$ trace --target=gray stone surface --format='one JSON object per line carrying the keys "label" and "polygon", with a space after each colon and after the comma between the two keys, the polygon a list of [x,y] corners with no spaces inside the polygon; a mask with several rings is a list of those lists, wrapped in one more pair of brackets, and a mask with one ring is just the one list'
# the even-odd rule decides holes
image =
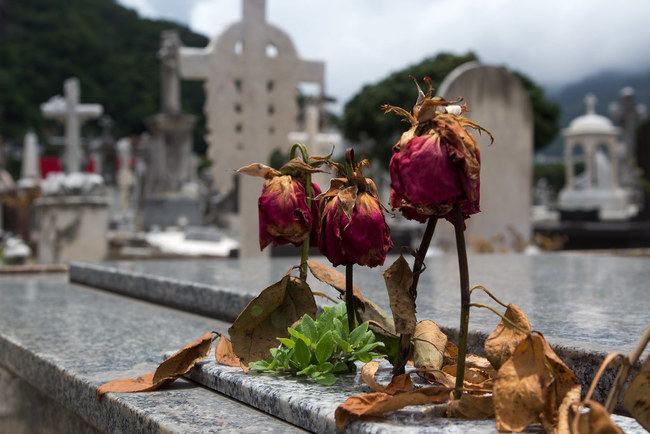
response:
{"label": "gray stone surface", "polygon": [[[285,375],[253,373],[246,375],[241,369],[218,365],[212,356],[187,373],[187,377],[208,387],[219,391],[308,430],[320,433],[337,433],[334,416],[335,409],[350,396],[373,391],[360,379],[360,362],[356,373],[340,376],[338,382],[332,386],[321,386],[312,381]],[[428,405],[410,407],[389,413],[380,419],[350,422],[346,433],[382,433],[386,432],[449,433],[469,432],[476,433],[497,433],[494,420],[468,421],[444,418],[444,406]],[[633,419],[614,415],[614,420],[628,433],[642,433],[646,431]],[[387,384],[390,380],[390,365],[382,361],[382,366],[375,376],[381,384]],[[529,432],[541,432],[541,426],[533,426]],[[422,382],[414,374],[412,377],[416,386]]]}
{"label": "gray stone surface", "polygon": [[132,394],[108,394],[99,402],[96,397],[97,387],[104,382],[119,378],[134,377],[154,370],[162,353],[180,348],[209,330],[225,331],[228,324],[65,282],[65,275],[40,275],[2,278],[0,288],[0,361],[3,370],[29,383],[34,388],[98,430],[112,432],[291,432],[299,429],[212,391],[180,379],[167,389],[155,392]]}
{"label": "gray stone surface", "polygon": [[[573,345],[577,348],[602,351],[631,351],[650,321],[650,299],[646,286],[650,279],[650,259],[581,254],[507,255],[470,255],[469,264],[471,285],[483,285],[503,301],[520,306],[528,316],[534,329],[542,331],[550,342]],[[233,259],[216,260],[121,262],[108,262],[97,264],[75,264],[71,270],[71,279],[110,289],[120,288],[124,291],[138,291],[144,297],[149,290],[167,291],[159,284],[166,284],[171,291],[181,282],[185,291],[196,288],[224,291],[229,297],[237,295],[241,297],[239,304],[233,304],[231,316],[239,311],[240,306],[266,286],[280,279],[290,267],[297,263],[297,257],[247,260]],[[427,258],[427,268],[421,276],[418,291],[418,318],[431,319],[446,327],[457,327],[459,312],[458,267],[455,255]],[[389,257],[384,267],[373,268],[355,267],[355,282],[364,295],[388,310],[388,298],[381,273],[396,257]],[[487,310],[474,309],[470,319],[470,330],[491,333],[499,319]],[[309,277],[311,288],[334,294],[327,286]],[[489,297],[476,292],[471,301],[490,304]],[[203,300],[202,308],[208,309],[209,300]],[[211,309],[216,313],[216,309],[229,310],[227,305]],[[155,280],[156,284],[144,286],[144,282]],[[325,258],[313,257],[318,261],[328,263]]]}

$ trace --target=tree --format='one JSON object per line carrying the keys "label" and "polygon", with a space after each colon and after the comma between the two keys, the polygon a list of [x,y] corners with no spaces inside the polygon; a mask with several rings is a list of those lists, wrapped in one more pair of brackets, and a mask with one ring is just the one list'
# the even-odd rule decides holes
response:
{"label": "tree", "polygon": [[[384,79],[374,84],[365,86],[345,105],[342,126],[345,137],[354,142],[368,142],[373,143],[367,153],[369,157],[376,158],[387,165],[392,154],[391,148],[405,128],[405,124],[396,116],[385,116],[379,106],[387,103],[409,109],[415,101],[414,88],[410,76],[421,78],[427,76],[431,78],[433,86],[438,87],[444,78],[455,68],[469,61],[479,60],[475,53],[469,52],[460,56],[448,53],[441,53],[391,74]],[[558,131],[559,107],[545,98],[543,90],[522,73],[515,73],[522,81],[523,86],[528,90],[533,108],[535,134],[535,149],[540,149],[553,139]]]}

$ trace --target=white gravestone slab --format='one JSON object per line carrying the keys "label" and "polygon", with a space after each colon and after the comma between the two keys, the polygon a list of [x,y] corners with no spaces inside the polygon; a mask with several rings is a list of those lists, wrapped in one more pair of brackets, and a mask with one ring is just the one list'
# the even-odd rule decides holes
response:
{"label": "white gravestone slab", "polygon": [[[223,195],[227,194],[233,187],[233,170],[253,162],[267,163],[273,150],[287,147],[287,135],[296,129],[297,106],[296,101],[298,83],[304,82],[317,83],[324,92],[324,63],[301,60],[288,34],[266,21],[266,0],[242,0],[243,10],[243,20],[230,26],[204,48],[180,47],[180,69],[182,78],[204,80],[206,93],[205,111],[207,119],[208,156],[213,161],[212,172],[216,186]],[[261,180],[242,176],[239,183],[240,251],[241,256],[261,256],[257,231],[258,224],[257,199],[261,190]]]}
{"label": "white gravestone slab", "polygon": [[46,102],[41,105],[41,113],[45,118],[57,120],[65,124],[65,146],[64,165],[67,173],[79,172],[82,168],[81,131],[82,124],[87,120],[98,118],[103,114],[103,107],[99,104],[80,104],[80,89],[79,80],[73,77],[64,81],[64,96],[57,95],[51,98]]}
{"label": "white gravestone slab", "polygon": [[[444,80],[436,94],[448,98],[463,97],[471,110],[465,115],[492,132],[496,142],[489,147],[489,136],[476,134],[481,151],[481,161],[480,212],[466,221],[468,238],[488,240],[496,236],[511,236],[515,234],[529,240],[531,233],[531,194],[533,159],[533,116],[531,103],[527,92],[518,78],[502,67],[483,65],[478,62],[469,62],[454,69]],[[445,225],[445,229],[434,237],[453,242],[453,230]]]}
{"label": "white gravestone slab", "polygon": [[23,149],[21,169],[21,174],[19,184],[22,187],[29,187],[33,186],[41,180],[41,173],[39,165],[39,154],[37,136],[33,131],[29,131],[25,136],[24,140]]}

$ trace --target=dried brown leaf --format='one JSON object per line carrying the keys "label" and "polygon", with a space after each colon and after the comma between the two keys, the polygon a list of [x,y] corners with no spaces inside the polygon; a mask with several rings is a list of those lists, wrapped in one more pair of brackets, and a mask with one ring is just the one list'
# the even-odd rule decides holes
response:
{"label": "dried brown leaf", "polygon": [[649,356],[635,377],[630,384],[623,397],[623,405],[630,413],[646,430],[650,431],[650,358]]}
{"label": "dried brown leaf", "polygon": [[443,356],[444,358],[443,363],[446,364],[456,364],[457,362],[458,351],[458,347],[452,342],[448,340],[446,345],[445,347],[445,351]]}
{"label": "dried brown leaf", "polygon": [[343,433],[348,422],[353,419],[358,419],[371,416],[379,416],[391,411],[399,409],[412,405],[422,405],[432,403],[442,403],[447,401],[449,397],[450,389],[445,387],[432,386],[415,390],[410,392],[394,395],[378,392],[353,396],[349,398],[335,410],[335,414],[336,424],[339,431]]}
{"label": "dried brown leaf", "polygon": [[[505,361],[509,359],[517,346],[526,338],[526,334],[521,332],[505,321],[503,319],[491,334],[487,338],[484,345],[484,350],[487,358],[497,371]],[[509,304],[504,316],[521,328],[528,331],[531,330],[530,323],[521,309],[515,305]]]}
{"label": "dried brown leaf", "polygon": [[409,373],[405,373],[400,375],[394,376],[389,384],[385,387],[385,392],[390,395],[394,395],[411,391],[413,387],[412,381]]}
{"label": "dried brown leaf", "polygon": [[206,357],[209,352],[212,341],[212,332],[208,332],[197,340],[192,342],[162,362],[158,367],[154,373],[145,374],[136,378],[119,379],[104,384],[99,387],[97,393],[98,398],[109,392],[119,392],[124,393],[139,392],[155,390],[166,384],[173,382],[175,379],[189,371],[194,364]]}
{"label": "dried brown leaf", "polygon": [[455,387],[455,376],[449,374],[441,370],[427,370],[418,372],[419,375],[427,380],[429,383],[442,385],[442,386],[451,388]]}
{"label": "dried brown leaf", "polygon": [[544,352],[547,364],[554,379],[547,393],[546,402],[543,416],[546,422],[556,426],[558,422],[558,409],[568,393],[572,389],[578,384],[577,378],[570,369],[554,352],[542,336]]}
{"label": "dried brown leaf", "polygon": [[494,412],[493,397],[491,394],[485,395],[475,395],[463,393],[460,399],[452,400],[447,403],[447,417],[454,418],[474,420],[487,419],[494,417]]}
{"label": "dried brown leaf", "polygon": [[376,382],[375,375],[379,367],[379,361],[372,361],[367,363],[362,367],[361,372],[361,378],[370,388],[376,392],[384,392],[386,387]]}
{"label": "dried brown leaf", "polygon": [[280,175],[280,172],[273,168],[263,164],[259,163],[255,163],[250,165],[242,167],[236,171],[238,173],[268,179]]}
{"label": "dried brown leaf", "polygon": [[358,189],[357,185],[353,185],[338,191],[338,198],[340,202],[343,211],[349,220],[351,220],[354,208],[356,204]]}
{"label": "dried brown leaf", "polygon": [[[313,276],[320,281],[325,283],[331,286],[338,291],[341,295],[343,297],[345,293],[346,280],[345,275],[341,273],[332,267],[315,261],[308,260],[307,264]],[[359,303],[365,301],[358,288],[353,283],[353,294]]]}
{"label": "dried brown leaf", "polygon": [[590,400],[586,400],[583,404],[591,410],[587,413],[580,413],[576,416],[579,418],[578,425],[578,433],[583,434],[624,434],[624,431],[619,428],[611,419],[610,415],[604,407],[598,402]]}
{"label": "dried brown leaf", "polygon": [[[557,427],[553,430],[558,434],[570,434],[571,432],[572,409],[580,403],[581,397],[581,385],[576,385],[570,389],[565,396],[558,410],[558,420]],[[551,431],[548,428],[547,431]]]}
{"label": "dried brown leaf", "polygon": [[529,334],[515,349],[510,359],[503,363],[498,371],[493,390],[497,430],[502,431],[521,431],[534,422],[538,421],[538,417],[544,409],[547,391],[553,380],[546,363],[546,358],[544,354],[544,341],[542,337],[536,334]]}
{"label": "dried brown leaf", "polygon": [[445,351],[447,341],[447,337],[440,329],[436,323],[430,320],[425,320],[417,323],[413,336],[413,360],[415,368],[426,367],[436,369],[441,369],[443,362],[443,355]]}
{"label": "dried brown leaf", "polygon": [[[465,366],[464,385],[469,387],[481,385],[479,386],[483,387],[486,383],[495,377],[488,371],[467,366]],[[446,373],[456,378],[457,369],[457,365],[444,365],[441,370]]]}
{"label": "dried brown leaf", "polygon": [[233,350],[232,343],[224,335],[220,335],[219,339],[215,347],[215,358],[217,362],[224,365],[233,367],[237,367],[241,366],[241,362],[239,358],[235,355]]}
{"label": "dried brown leaf", "polygon": [[306,282],[293,276],[287,275],[281,280],[263,290],[260,294],[246,306],[229,329],[231,339],[235,355],[245,364],[263,359],[269,356],[269,349],[277,345],[277,337],[289,337],[287,328],[305,314],[316,317],[317,307],[312,293]]}
{"label": "dried brown leaf", "polygon": [[296,157],[283,165],[280,169],[280,174],[296,175],[300,175],[310,173],[322,172],[322,171],[306,163],[300,158]]}
{"label": "dried brown leaf", "polygon": [[383,275],[388,293],[396,331],[398,333],[413,334],[417,322],[415,308],[415,302],[410,294],[410,288],[413,281],[413,274],[408,264],[402,254],[398,259],[388,268],[383,272]]}

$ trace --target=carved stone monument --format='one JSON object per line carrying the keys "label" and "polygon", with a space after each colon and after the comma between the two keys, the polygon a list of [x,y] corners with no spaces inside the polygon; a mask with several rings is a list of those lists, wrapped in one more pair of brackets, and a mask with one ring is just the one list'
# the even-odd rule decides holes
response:
{"label": "carved stone monument", "polygon": [[45,103],[41,104],[41,113],[45,118],[54,119],[64,123],[65,127],[65,143],[64,166],[66,173],[80,172],[82,170],[83,156],[81,145],[81,126],[86,120],[98,118],[103,114],[103,107],[99,104],[80,104],[80,89],[79,80],[73,77],[64,81],[64,96],[57,95],[51,98]]}
{"label": "carved stone monument", "polygon": [[[220,36],[214,37],[206,48],[181,47],[180,52],[181,77],[205,81],[206,101],[204,110],[206,114],[208,131],[206,139],[209,145],[208,154],[213,163],[211,170],[219,192],[225,196],[233,189],[233,170],[253,162],[267,162],[274,149],[287,148],[287,135],[297,129],[297,85],[302,82],[316,83],[324,93],[324,63],[301,60],[288,34],[266,21],[266,0],[242,0],[243,9],[242,20],[228,27]],[[262,187],[258,179],[242,176],[238,185],[238,199],[240,254],[244,256],[261,256],[257,234],[257,198]]]}
{"label": "carved stone monument", "polygon": [[146,123],[151,135],[147,142],[146,164],[147,168],[144,177],[143,195],[144,199],[142,210],[145,227],[155,224],[164,225],[175,224],[180,217],[186,219],[192,224],[200,224],[200,206],[197,195],[191,192],[188,185],[194,181],[195,161],[192,157],[192,133],[197,117],[182,112],[180,96],[179,53],[181,42],[177,30],[169,30],[161,33],[161,47],[158,53],[161,65],[160,113],[149,118]]}
{"label": "carved stone monument", "polygon": [[[494,237],[510,235],[528,240],[531,235],[531,221],[530,210],[532,202],[531,192],[533,161],[533,116],[531,103],[528,94],[518,78],[503,67],[483,65],[478,62],[469,62],[454,69],[443,81],[435,94],[448,98],[463,96],[471,110],[465,115],[491,131],[496,139],[491,147],[488,135],[475,133],[481,150],[481,170],[480,207],[482,212],[471,217],[467,222],[468,236],[477,239],[488,240]],[[440,235],[445,241],[454,240],[451,229]],[[509,244],[516,243],[514,238]]]}

